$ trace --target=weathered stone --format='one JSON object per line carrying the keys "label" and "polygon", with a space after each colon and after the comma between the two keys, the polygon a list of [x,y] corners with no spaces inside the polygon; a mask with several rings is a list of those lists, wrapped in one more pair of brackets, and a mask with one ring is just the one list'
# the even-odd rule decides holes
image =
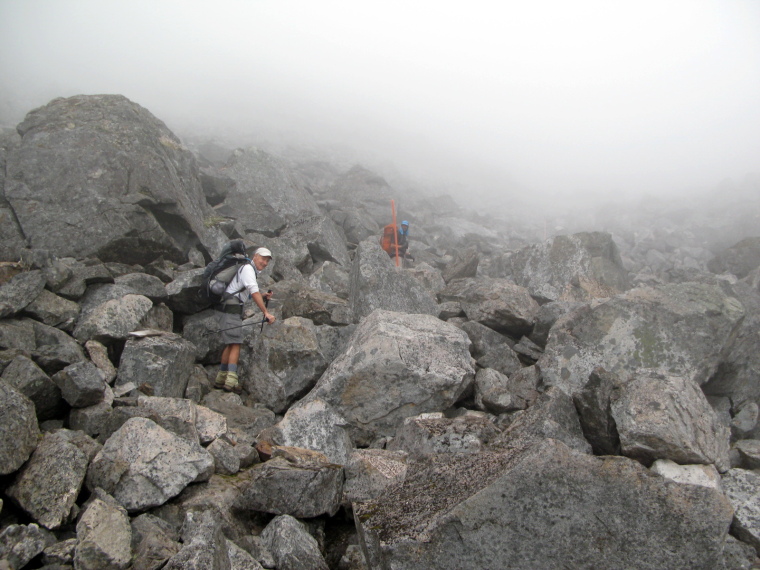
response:
{"label": "weathered stone", "polygon": [[[197,361],[205,363],[218,363],[225,345],[222,342],[219,331],[218,312],[212,309],[207,309],[200,312],[186,316],[183,320],[183,337],[195,346],[195,357]],[[252,323],[242,330],[247,333],[252,330]]]}
{"label": "weathered stone", "polygon": [[91,463],[86,479],[89,490],[100,487],[111,494],[131,513],[160,505],[176,495],[192,482],[206,480],[212,475],[214,462],[210,454],[196,443],[190,442],[170,433],[148,419],[135,417],[129,420],[107,440],[102,449]]}
{"label": "weathered stone", "polygon": [[159,396],[180,398],[184,397],[186,387],[194,365],[195,346],[174,333],[164,333],[158,336],[150,336],[142,338],[131,338],[127,341],[121,356],[115,387],[132,382],[138,386],[147,383],[153,388],[153,395]]}
{"label": "weathered stone", "polygon": [[294,290],[290,291],[282,306],[282,318],[286,319],[290,317],[302,317],[310,320],[316,325],[330,325],[335,326],[346,325],[352,322],[348,302],[334,295],[304,286]]}
{"label": "weathered stone", "polygon": [[0,530],[0,563],[6,562],[5,568],[12,570],[21,570],[47,547],[55,542],[55,536],[47,531],[39,528],[36,524],[25,525],[11,524]]}
{"label": "weathered stone", "polygon": [[284,514],[273,519],[264,530],[261,535],[264,542],[273,555],[278,570],[299,570],[307,568],[315,570],[327,570],[328,566],[321,553],[317,542],[308,532],[303,524],[291,516]]}
{"label": "weathered stone", "polygon": [[729,272],[734,274],[739,278],[744,278],[760,266],[760,237],[754,236],[746,238],[717,254],[708,264],[709,270],[716,273]]}
{"label": "weathered stone", "polygon": [[228,435],[239,443],[255,443],[257,435],[264,429],[273,426],[276,421],[274,412],[264,407],[246,407],[238,395],[221,391],[213,391],[205,396],[201,401],[204,406],[223,415],[226,420]]}
{"label": "weathered stone", "polygon": [[628,274],[623,266],[618,249],[610,234],[599,232],[584,232],[572,235],[558,236],[541,244],[532,245],[520,250],[510,258],[510,274],[517,284],[527,288],[533,296],[549,301],[559,300],[570,301],[585,301],[595,298],[611,296],[624,291],[630,287]]}
{"label": "weathered stone", "polygon": [[86,360],[82,347],[68,334],[56,328],[35,321],[31,321],[34,332],[35,347],[32,351],[33,360],[48,374],[53,374],[71,364],[81,362]]}
{"label": "weathered stone", "polygon": [[489,368],[478,369],[475,379],[475,404],[478,409],[495,414],[510,412],[527,408],[529,404],[538,394],[532,395],[531,399],[527,399],[515,389],[508,377],[496,370]]}
{"label": "weathered stone", "polygon": [[0,378],[0,475],[6,475],[14,472],[28,459],[38,444],[39,429],[34,404],[30,399],[5,381]]}
{"label": "weathered stone", "polygon": [[166,289],[163,281],[156,276],[140,272],[132,272],[119,276],[114,279],[114,284],[124,288],[130,293],[147,297],[155,304],[166,301],[167,295]]}
{"label": "weathered stone", "polygon": [[240,458],[235,451],[233,446],[229,443],[221,439],[216,439],[205,448],[212,456],[214,460],[215,472],[225,475],[233,475],[239,471],[240,467]]}
{"label": "weathered stone", "polygon": [[153,306],[149,298],[139,295],[127,294],[119,299],[109,300],[98,306],[79,320],[74,330],[74,336],[81,342],[93,339],[102,342],[107,342],[126,339],[129,333],[137,329],[139,324]]}
{"label": "weathered stone", "polygon": [[113,383],[117,373],[116,369],[108,355],[108,349],[100,342],[93,340],[89,340],[84,344],[90,359],[102,373],[105,381],[109,385]]}
{"label": "weathered stone", "polygon": [[191,401],[179,398],[157,397],[140,395],[137,399],[138,408],[145,412],[144,416],[153,419],[156,415],[160,419],[156,422],[165,429],[194,443],[208,443],[212,440],[201,442],[197,428],[198,422],[198,407]]}
{"label": "weathered stone", "polygon": [[60,388],[29,358],[19,354],[11,362],[2,373],[2,379],[28,397],[34,404],[38,421],[44,421],[55,417],[63,411],[63,402]]}
{"label": "weathered stone", "polygon": [[731,469],[723,476],[722,487],[724,492],[734,509],[734,515],[731,527],[732,534],[744,542],[752,545],[756,551],[760,551],[760,475],[753,471],[742,469]]}
{"label": "weathered stone", "polygon": [[182,546],[178,553],[172,557],[164,567],[165,570],[232,570],[228,554],[226,540],[223,533],[221,524],[216,514],[212,509],[202,511],[187,511],[182,529]]}
{"label": "weathered stone", "polygon": [[60,389],[62,397],[71,407],[82,408],[94,405],[104,400],[107,387],[103,374],[92,362],[85,360],[70,365],[53,375],[52,379]]}
{"label": "weathered stone", "polygon": [[56,433],[49,433],[43,438],[28,461],[6,493],[10,497],[41,526],[50,529],[57,528],[66,522],[78,496],[86,474],[89,457],[75,445]]}
{"label": "weathered stone", "polygon": [[349,268],[345,268],[336,262],[329,261],[325,261],[315,268],[309,277],[308,281],[308,285],[313,288],[336,296],[342,299],[348,299],[349,295]]}
{"label": "weathered stone", "polygon": [[129,517],[126,510],[113,498],[100,489],[96,489],[81,516],[76,526],[79,542],[75,548],[74,564],[77,569],[88,570],[101,570],[105,568],[117,570],[126,569],[130,564],[132,555],[131,544],[132,535]]}
{"label": "weathered stone", "polygon": [[721,478],[716,468],[712,465],[680,465],[668,459],[658,459],[652,464],[651,471],[677,483],[686,484],[699,485],[715,489],[721,492]]}
{"label": "weathered stone", "polygon": [[32,247],[46,249],[58,256],[86,257],[94,254],[102,260],[145,264],[162,255],[180,263],[184,261],[189,243],[205,241],[204,219],[207,209],[193,156],[165,126],[146,110],[120,95],[81,95],[65,99],[59,98],[31,112],[17,128],[23,139],[8,155],[5,193]]}
{"label": "weathered stone", "polygon": [[313,387],[328,365],[318,341],[316,328],[310,320],[299,317],[291,317],[275,324],[253,338],[250,342],[250,349],[246,350],[240,362],[247,365],[246,370],[241,376],[244,388],[252,395],[255,400],[264,404],[277,413],[282,413],[297,399],[301,397]]}
{"label": "weathered stone", "polygon": [[282,420],[266,432],[272,434],[273,444],[309,449],[321,452],[333,463],[344,465],[353,449],[353,445],[345,429],[346,420],[337,413],[331,406],[321,399],[315,399],[311,401],[297,403],[289,408]]}
{"label": "weathered stone", "polygon": [[717,286],[689,282],[649,288],[638,288],[593,305],[587,305],[574,312],[555,326],[539,363],[545,384],[561,386],[565,391],[573,392],[585,384],[595,365],[616,373],[639,368],[648,368],[703,384],[716,372],[722,359],[723,347],[729,343],[744,314],[741,303]]}
{"label": "weathered stone", "polygon": [[731,506],[720,492],[700,486],[675,484],[651,473],[636,462],[620,457],[600,458],[573,451],[559,441],[546,440],[530,447],[523,443],[501,453],[491,453],[433,456],[409,467],[405,481],[378,500],[354,504],[355,518],[369,567],[416,568],[550,568],[562,565],[577,568],[664,568],[669,567],[716,568],[732,516]]}
{"label": "weathered stone", "polygon": [[53,569],[61,567],[67,569],[73,567],[74,554],[78,539],[72,538],[63,540],[45,548],[43,552],[42,561],[46,565],[44,568],[50,567]]}
{"label": "weathered stone", "polygon": [[553,301],[540,306],[535,316],[535,323],[530,334],[530,339],[543,349],[546,346],[549,335],[554,325],[558,320],[582,305],[583,303],[563,301]]}
{"label": "weathered stone", "polygon": [[477,248],[471,247],[461,251],[457,251],[452,261],[446,265],[442,273],[442,278],[446,284],[453,280],[457,279],[472,278],[476,277],[478,265],[480,260]]}
{"label": "weathered stone", "polygon": [[269,460],[252,468],[252,477],[250,483],[245,489],[241,498],[241,508],[277,514],[289,514],[298,518],[309,518],[327,514],[332,517],[339,508],[342,494],[343,476],[342,466],[330,463],[324,459],[294,463],[282,457],[274,457]]}
{"label": "weathered stone", "polygon": [[44,288],[37,297],[25,307],[24,312],[29,315],[34,319],[40,321],[49,326],[55,327],[68,332],[72,331],[80,310],[78,304],[74,302],[59,296]]}
{"label": "weathered stone", "polygon": [[611,404],[611,412],[619,434],[622,454],[642,461],[648,464],[657,459],[669,459],[682,464],[714,464],[721,473],[729,468],[729,429],[720,422],[716,414],[695,382],[676,376],[667,376],[651,371],[640,370],[621,386]]}
{"label": "weathered stone", "polygon": [[167,560],[176,554],[180,549],[178,533],[167,523],[161,519],[146,512],[131,520],[133,560],[132,566],[133,570],[158,570],[163,567]]}
{"label": "weathered stone", "polygon": [[16,275],[8,282],[0,285],[0,318],[6,318],[14,316],[20,312],[41,293],[45,285],[45,278],[41,270],[31,270],[33,271],[23,272]]}
{"label": "weathered stone", "polygon": [[504,375],[508,376],[520,369],[522,366],[516,354],[512,349],[508,338],[492,329],[478,322],[468,321],[460,327],[465,331],[472,342],[470,351],[480,367],[493,369]]}
{"label": "weathered stone", "polygon": [[429,315],[411,315],[376,310],[357,327],[346,348],[330,365],[306,399],[321,398],[332,406],[351,426],[353,442],[360,444],[380,436],[393,436],[398,425],[404,418],[421,413],[447,409],[471,386],[474,376],[469,349],[469,340],[464,332],[449,324]]}
{"label": "weathered stone", "polygon": [[167,296],[166,304],[173,311],[182,314],[194,314],[207,308],[211,305],[208,301],[201,297],[200,293],[202,285],[202,275],[205,268],[200,268],[176,272],[173,280],[165,285]]}
{"label": "weathered stone", "polygon": [[358,322],[376,309],[405,313],[438,315],[437,303],[430,293],[411,275],[395,268],[387,253],[382,250],[377,239],[370,238],[360,243],[355,253],[350,275],[350,291],[349,300],[354,322]]}
{"label": "weathered stone", "polygon": [[738,451],[741,463],[741,467],[745,469],[760,469],[760,440],[750,439],[737,441],[734,448]]}
{"label": "weathered stone", "polygon": [[404,451],[393,451],[382,449],[357,449],[352,451],[344,468],[346,478],[343,487],[343,502],[365,501],[380,498],[391,485],[402,483],[406,474],[408,453]]}
{"label": "weathered stone", "polygon": [[387,449],[391,451],[402,450],[412,455],[444,453],[478,453],[484,450],[496,437],[501,432],[488,419],[466,416],[454,418],[432,417],[437,414],[424,414],[420,416],[406,418],[401,426],[397,431],[396,437],[388,444]]}
{"label": "weathered stone", "polygon": [[504,279],[482,278],[477,279],[469,278],[451,281],[439,295],[440,301],[458,301],[469,320],[478,322],[498,332],[518,338],[529,333],[533,325],[538,308],[538,304],[530,295],[527,289]]}
{"label": "weathered stone", "polygon": [[617,455],[620,451],[620,440],[611,408],[612,399],[623,382],[616,374],[608,372],[601,367],[597,367],[592,371],[587,382],[580,391],[572,395],[585,438],[590,443],[595,454],[602,455]]}

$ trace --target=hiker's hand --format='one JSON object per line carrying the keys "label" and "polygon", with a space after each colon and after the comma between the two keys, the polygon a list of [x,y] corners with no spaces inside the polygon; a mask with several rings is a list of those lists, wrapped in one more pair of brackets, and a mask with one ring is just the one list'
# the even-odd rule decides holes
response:
{"label": "hiker's hand", "polygon": [[276,319],[275,316],[270,313],[266,312],[264,315],[264,317],[268,324],[272,324],[274,323]]}
{"label": "hiker's hand", "polygon": [[266,292],[268,293],[262,294],[262,297],[265,301],[269,301],[271,298],[273,294],[274,293],[270,290]]}

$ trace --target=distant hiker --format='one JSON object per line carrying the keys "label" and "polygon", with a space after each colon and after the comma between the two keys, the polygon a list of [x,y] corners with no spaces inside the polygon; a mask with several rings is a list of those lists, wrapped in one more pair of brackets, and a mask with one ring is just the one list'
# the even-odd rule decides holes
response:
{"label": "distant hiker", "polygon": [[[409,230],[409,222],[404,219],[398,229],[398,236],[399,256],[402,258],[407,257]],[[408,257],[413,260],[410,255]]]}
{"label": "distant hiker", "polygon": [[237,368],[241,345],[243,341],[243,304],[251,297],[261,311],[266,322],[274,323],[275,317],[268,312],[266,304],[271,296],[271,292],[262,295],[258,289],[257,275],[266,268],[272,258],[271,250],[261,247],[255,250],[252,260],[247,259],[244,244],[241,239],[231,242],[232,252],[248,261],[241,265],[227,287],[221,303],[215,306],[218,313],[218,319],[222,342],[226,345],[222,353],[220,369],[215,379],[214,388],[239,394],[243,391],[238,379]]}
{"label": "distant hiker", "polygon": [[388,253],[390,257],[396,257],[397,254],[400,259],[408,259],[414,262],[414,258],[408,252],[409,222],[404,220],[399,227],[392,223],[385,226],[383,230],[383,235],[381,239],[381,247]]}

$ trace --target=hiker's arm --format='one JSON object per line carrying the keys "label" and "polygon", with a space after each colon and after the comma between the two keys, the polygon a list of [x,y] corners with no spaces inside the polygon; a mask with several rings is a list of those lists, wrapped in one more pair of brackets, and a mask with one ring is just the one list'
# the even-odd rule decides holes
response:
{"label": "hiker's arm", "polygon": [[[264,299],[261,293],[257,291],[251,295],[252,299],[262,312],[267,322],[271,324],[275,321],[275,316],[268,312],[267,308],[264,302]],[[266,296],[271,296],[271,294],[267,293]]]}

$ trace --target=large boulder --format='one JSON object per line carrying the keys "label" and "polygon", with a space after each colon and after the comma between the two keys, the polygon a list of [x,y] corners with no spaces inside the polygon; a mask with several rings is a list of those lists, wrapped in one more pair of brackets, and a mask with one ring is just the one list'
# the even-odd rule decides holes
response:
{"label": "large boulder", "polygon": [[304,216],[292,221],[282,233],[282,238],[305,244],[314,263],[329,261],[337,263],[347,269],[351,263],[344,237],[339,229],[331,219],[320,214],[316,214],[309,216]]}
{"label": "large boulder", "polygon": [[131,544],[132,534],[128,512],[110,496],[101,489],[96,489],[76,525],[78,542],[76,546],[74,558],[75,568],[83,570],[100,570],[106,568],[116,570],[123,570],[130,566],[132,555],[132,549]]}
{"label": "large boulder", "polygon": [[[319,214],[319,208],[314,200],[304,187],[292,168],[285,161],[257,148],[235,150],[226,165],[220,171],[235,183],[228,189],[224,202],[225,206],[236,209],[241,213],[241,217],[254,215],[262,199],[279,216],[287,221],[293,221],[301,217]],[[269,224],[251,228],[246,230],[259,232]]]}
{"label": "large boulder", "polygon": [[0,285],[0,318],[5,318],[15,316],[33,301],[42,291],[45,285],[45,278],[42,270],[32,270],[34,271],[23,272],[16,275],[8,282]]}
{"label": "large boulder", "polygon": [[328,566],[320,550],[317,540],[310,535],[305,525],[301,522],[289,515],[282,515],[274,518],[267,526],[261,534],[262,540],[273,556],[278,570],[298,570],[308,568],[314,570],[327,570]]}
{"label": "large boulder", "polygon": [[510,273],[516,284],[527,288],[534,297],[549,301],[561,300],[568,301],[586,301],[594,298],[605,297],[627,290],[630,286],[628,274],[624,267],[617,247],[610,234],[599,232],[585,232],[572,235],[558,236],[546,242],[529,246],[520,250],[510,258]]}
{"label": "large boulder", "polygon": [[740,278],[746,277],[760,266],[760,237],[755,236],[746,238],[717,254],[708,264],[709,270],[718,273],[728,272],[733,274]]}
{"label": "large boulder", "polygon": [[129,420],[109,438],[90,464],[86,480],[89,490],[100,487],[110,494],[131,513],[161,505],[178,494],[190,483],[207,480],[213,474],[214,458],[196,442],[188,441],[165,430],[149,419],[136,417]]}
{"label": "large boulder", "polygon": [[464,332],[454,326],[429,315],[411,315],[380,310],[376,310],[359,324],[344,350],[331,364],[305,399],[322,398],[350,423],[355,443],[393,435],[404,418],[426,412],[442,411],[453,405],[472,384],[474,373],[469,352],[469,340]]}
{"label": "large boulder", "polygon": [[132,383],[137,386],[147,383],[152,387],[154,396],[183,398],[194,366],[195,348],[192,343],[173,333],[164,333],[158,336],[136,337],[130,338],[125,345],[120,361],[115,385],[116,387]]}
{"label": "large boulder", "polygon": [[256,329],[256,335],[250,342],[250,350],[245,351],[240,363],[246,365],[246,370],[240,375],[243,385],[256,401],[264,404],[277,413],[282,413],[296,400],[301,397],[313,387],[328,365],[319,344],[315,325],[306,318],[292,317],[276,323],[261,333]]}
{"label": "large boulder", "polygon": [[37,446],[40,432],[33,402],[26,396],[4,380],[0,379],[0,475],[7,475],[17,470],[29,457]]}
{"label": "large boulder", "polygon": [[594,367],[601,366],[608,371],[615,372],[645,368],[688,379],[702,385],[710,379],[719,367],[725,347],[733,337],[745,313],[740,301],[716,285],[688,282],[654,287],[641,287],[599,303],[585,306],[569,314],[555,325],[539,363],[545,384],[559,386],[571,394],[585,384]]}
{"label": "large boulder", "polygon": [[653,474],[633,460],[616,457],[596,457],[571,450],[560,442],[549,439],[532,446],[517,445],[505,452],[432,456],[408,466],[405,483],[394,487],[377,500],[354,504],[355,518],[369,566],[401,569],[510,568],[717,568],[734,510],[720,491],[699,486],[677,484]]}
{"label": "large boulder", "polygon": [[468,319],[484,325],[498,332],[517,338],[529,333],[534,323],[539,307],[538,303],[532,298],[528,290],[505,279],[483,278],[466,278],[449,282],[444,290],[439,293],[440,302],[453,301],[459,302]]}
{"label": "large boulder", "polygon": [[0,128],[0,262],[8,262],[17,261],[21,256],[23,251],[28,245],[11,206],[6,199],[4,191],[6,167],[6,157],[10,149],[20,143],[21,139],[15,129]]}
{"label": "large boulder", "polygon": [[356,250],[350,275],[350,287],[349,302],[354,322],[358,322],[376,309],[406,313],[438,315],[437,302],[421,283],[410,274],[395,267],[387,253],[381,249],[378,239],[370,238],[360,243]]}
{"label": "large boulder", "polygon": [[30,359],[23,355],[19,354],[11,361],[2,373],[2,379],[9,383],[30,399],[34,404],[38,420],[42,421],[52,419],[63,410],[63,402],[60,389],[51,378]]}
{"label": "large boulder", "polygon": [[55,99],[45,106],[31,111],[17,129],[23,139],[7,156],[5,194],[32,248],[45,249],[58,256],[87,257],[93,255],[105,261],[146,264],[161,256],[181,263],[186,261],[189,247],[207,241],[204,223],[208,209],[203,194],[194,157],[168,128],[147,110],[119,95],[79,96]]}

